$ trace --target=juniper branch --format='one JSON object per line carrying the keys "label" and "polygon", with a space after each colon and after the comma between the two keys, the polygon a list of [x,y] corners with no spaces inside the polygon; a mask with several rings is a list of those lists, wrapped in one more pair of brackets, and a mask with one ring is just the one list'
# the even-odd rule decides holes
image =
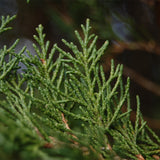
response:
{"label": "juniper branch", "polygon": [[[36,44],[32,44],[37,54],[33,56],[31,52],[27,51],[28,55],[24,55],[25,47],[18,53],[15,53],[15,47],[19,41],[16,41],[8,50],[6,46],[0,51],[0,93],[3,98],[0,98],[0,116],[0,123],[10,128],[10,124],[14,127],[20,127],[25,138],[29,134],[35,141],[39,153],[45,157],[46,153],[50,154],[47,150],[42,151],[41,147],[50,146],[49,148],[54,152],[55,139],[60,139],[64,144],[68,144],[74,149],[78,149],[83,152],[83,147],[86,147],[89,154],[94,153],[98,158],[105,159],[114,159],[118,155],[123,158],[135,159],[153,159],[153,156],[160,156],[160,141],[158,136],[149,128],[144,120],[140,111],[140,101],[137,95],[137,108],[135,125],[130,120],[131,107],[129,93],[129,79],[128,77],[125,87],[122,79],[123,65],[117,65],[116,68],[112,59],[111,68],[109,77],[107,79],[99,61],[108,45],[108,40],[98,50],[96,46],[97,36],[90,33],[91,29],[89,20],[87,18],[86,25],[82,25],[83,37],[76,30],[75,34],[79,42],[80,47],[78,47],[72,42],[70,43],[63,39],[62,42],[71,50],[67,52],[60,48],[57,44],[53,44],[51,50],[49,50],[51,42],[45,40],[45,35],[41,24],[36,29],[38,35],[34,35],[34,39],[36,40]],[[21,62],[27,67],[22,74],[17,72],[19,62]],[[1,31],[4,31],[10,28],[5,28],[8,22],[13,19],[7,18],[2,22]],[[54,56],[58,51],[59,57],[53,62]],[[11,56],[7,63],[4,59],[6,55]],[[121,109],[125,104],[127,109],[125,113]],[[14,71],[15,74],[7,79],[6,77]],[[6,123],[2,122],[7,118],[9,119]],[[59,140],[55,141],[60,145]],[[79,125],[75,124],[77,120]]]}

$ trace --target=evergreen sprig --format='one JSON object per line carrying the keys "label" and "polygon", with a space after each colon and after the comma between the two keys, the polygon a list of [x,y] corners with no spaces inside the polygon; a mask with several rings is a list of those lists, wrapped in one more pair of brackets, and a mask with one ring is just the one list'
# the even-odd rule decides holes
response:
{"label": "evergreen sprig", "polygon": [[2,16],[1,19],[0,33],[0,34],[5,31],[12,29],[12,27],[7,27],[8,23],[12,21],[12,20],[16,18],[16,15],[12,16],[11,17],[9,16],[6,17]]}
{"label": "evergreen sprig", "polygon": [[[37,43],[33,45],[36,55],[27,50],[27,55],[23,54],[26,48],[24,47],[19,53],[15,53],[15,47],[19,41],[16,41],[8,50],[6,46],[0,50],[0,120],[1,128],[0,139],[2,136],[3,143],[0,143],[0,147],[3,147],[3,151],[2,158],[9,158],[15,151],[20,159],[53,159],[67,158],[72,159],[100,159],[122,159],[122,158],[143,160],[144,159],[153,159],[160,156],[160,138],[151,130],[143,119],[140,110],[140,101],[137,95],[137,107],[136,120],[134,124],[130,121],[130,114],[132,110],[130,105],[129,88],[129,78],[124,86],[122,79],[123,66],[119,65],[115,66],[112,59],[110,74],[107,78],[99,61],[108,46],[108,40],[98,50],[96,46],[97,36],[89,33],[91,29],[89,20],[87,18],[86,25],[82,25],[83,36],[81,37],[78,31],[74,31],[79,43],[79,44],[70,43],[63,39],[62,41],[69,49],[68,53],[55,44],[50,48],[50,41],[45,41],[45,35],[41,24],[36,29],[38,35],[33,35]],[[22,73],[17,72],[20,62],[26,66]],[[11,19],[2,20],[2,32],[5,26]],[[6,147],[11,154],[7,157]],[[126,105],[126,112],[121,110]],[[5,56],[10,56],[6,62]]]}

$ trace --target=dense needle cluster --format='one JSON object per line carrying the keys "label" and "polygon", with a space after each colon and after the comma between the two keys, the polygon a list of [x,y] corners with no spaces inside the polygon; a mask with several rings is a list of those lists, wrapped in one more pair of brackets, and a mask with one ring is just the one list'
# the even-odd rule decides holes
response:
{"label": "dense needle cluster", "polygon": [[[104,42],[101,48],[97,49],[96,44],[97,36],[89,33],[91,29],[88,18],[85,26],[82,24],[83,37],[76,31],[74,31],[79,43],[78,46],[63,39],[62,42],[68,47],[70,52],[66,52],[55,44],[50,48],[50,41],[45,41],[45,35],[41,24],[36,29],[38,35],[34,35],[37,44],[32,44],[37,54],[34,55],[24,47],[19,53],[15,53],[15,48],[18,43],[18,39],[11,47],[4,46],[0,51],[0,145],[1,149],[0,153],[1,159],[34,159],[50,160],[51,159],[112,159],[136,159],[140,160],[149,159],[159,159],[160,153],[160,138],[151,130],[143,119],[140,110],[140,101],[137,95],[137,110],[135,123],[130,122],[130,114],[132,110],[130,105],[129,88],[129,78],[124,86],[122,76],[123,65],[117,65],[116,68],[112,60],[111,65],[110,74],[107,78],[99,61],[108,45],[108,41]],[[6,25],[16,17],[11,17],[2,17],[1,22],[0,33],[9,29]],[[22,73],[17,72],[20,62],[26,66]],[[126,108],[126,112],[122,111],[122,107]],[[54,55],[58,53],[58,58]],[[22,53],[26,51],[27,55]]]}

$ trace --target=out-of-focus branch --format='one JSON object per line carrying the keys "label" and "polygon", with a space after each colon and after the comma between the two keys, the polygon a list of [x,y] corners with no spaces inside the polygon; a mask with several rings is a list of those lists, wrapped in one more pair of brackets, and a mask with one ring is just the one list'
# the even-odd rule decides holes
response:
{"label": "out-of-focus branch", "polygon": [[124,65],[122,66],[124,66],[123,71],[123,75],[127,77],[129,77],[138,84],[149,91],[155,94],[156,95],[160,96],[160,87],[159,85],[154,83],[148,79],[144,77],[143,76],[132,69]]}
{"label": "out-of-focus branch", "polygon": [[160,1],[158,0],[139,0],[142,2],[150,6],[153,6],[154,5],[156,1]]}
{"label": "out-of-focus branch", "polygon": [[110,49],[113,54],[119,54],[123,52],[123,51],[128,49],[129,50],[141,50],[146,51],[150,53],[154,53],[160,55],[160,48],[159,43],[158,45],[155,41],[141,42],[124,42],[116,41],[116,43],[112,45],[112,47]]}
{"label": "out-of-focus branch", "polygon": [[155,2],[160,2],[160,0],[139,0],[142,2],[150,6],[153,6],[157,3]]}

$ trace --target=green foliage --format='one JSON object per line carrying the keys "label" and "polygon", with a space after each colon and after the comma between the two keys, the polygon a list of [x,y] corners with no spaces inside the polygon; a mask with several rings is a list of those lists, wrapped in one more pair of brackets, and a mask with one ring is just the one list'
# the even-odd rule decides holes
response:
{"label": "green foliage", "polygon": [[0,30],[0,34],[5,31],[10,30],[8,29],[13,29],[11,27],[7,27],[8,23],[17,17],[15,15],[11,17],[9,16],[6,17],[6,19],[3,15],[1,18],[1,23]]}
{"label": "green foliage", "polygon": [[[137,111],[135,125],[130,120],[130,116],[131,110],[129,94],[129,78],[124,86],[122,78],[123,65],[117,65],[116,69],[112,60],[110,74],[107,78],[99,62],[107,47],[108,41],[104,42],[101,48],[97,49],[96,44],[97,38],[94,34],[90,34],[91,27],[87,18],[86,25],[82,25],[83,37],[75,30],[75,34],[79,42],[79,45],[62,40],[65,45],[69,48],[69,53],[63,50],[56,44],[50,49],[50,42],[45,40],[45,35],[41,24],[36,29],[38,35],[33,35],[37,43],[33,45],[37,55],[33,55],[24,47],[19,53],[15,53],[15,48],[18,42],[17,40],[9,49],[5,46],[0,51],[0,131],[0,147],[2,148],[1,159],[43,159],[47,160],[52,159],[112,159],[116,158],[141,159],[137,157],[143,157],[147,159],[154,159],[153,155],[160,156],[160,139],[147,125],[140,112],[140,101],[137,95]],[[2,24],[0,29],[0,33],[8,28],[4,29],[8,23],[13,17],[2,18]],[[26,67],[22,73],[16,72],[19,68],[19,62],[23,63]],[[125,112],[122,112],[122,106],[127,106]],[[23,54],[26,49],[27,55]],[[9,57],[7,61],[5,57]],[[58,53],[58,58],[55,57]]]}

